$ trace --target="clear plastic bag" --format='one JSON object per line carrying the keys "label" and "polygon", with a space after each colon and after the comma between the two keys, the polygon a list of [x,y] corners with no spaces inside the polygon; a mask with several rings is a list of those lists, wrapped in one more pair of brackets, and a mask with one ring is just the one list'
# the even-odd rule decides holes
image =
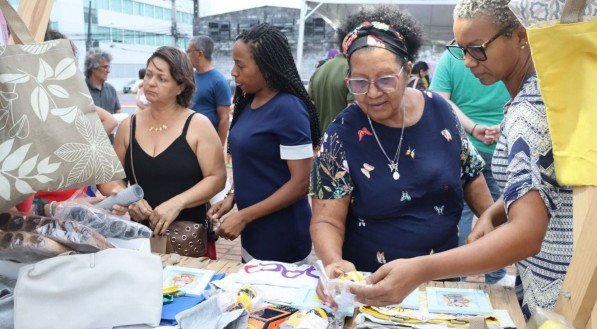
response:
{"label": "clear plastic bag", "polygon": [[350,308],[352,309],[363,305],[355,301],[355,295],[350,292],[349,288],[352,286],[363,286],[367,285],[365,279],[371,274],[368,272],[355,271],[346,273],[337,278],[329,280],[327,283],[327,290],[340,309]]}
{"label": "clear plastic bag", "polygon": [[93,230],[77,222],[33,215],[27,215],[23,214],[9,217],[7,213],[0,216],[0,229],[9,232],[21,231],[26,232],[36,233],[49,238],[68,247],[77,252],[84,253],[91,253],[114,247],[106,238]]}
{"label": "clear plastic bag", "polygon": [[344,317],[339,317],[330,310],[325,308],[315,308],[308,310],[303,310],[296,312],[289,317],[287,321],[281,324],[280,328],[283,329],[337,329],[343,328],[344,322]]}
{"label": "clear plastic bag", "polygon": [[527,323],[525,329],[574,329],[574,327],[562,316],[552,311],[547,310],[540,308],[536,308],[536,310],[531,317]]}
{"label": "clear plastic bag", "polygon": [[57,208],[54,218],[65,220],[70,220],[78,222],[94,230],[105,237],[110,238],[117,238],[127,240],[141,238],[150,238],[152,233],[148,227],[132,221],[123,219],[120,216],[114,215],[107,211],[93,206],[72,202],[63,202]]}

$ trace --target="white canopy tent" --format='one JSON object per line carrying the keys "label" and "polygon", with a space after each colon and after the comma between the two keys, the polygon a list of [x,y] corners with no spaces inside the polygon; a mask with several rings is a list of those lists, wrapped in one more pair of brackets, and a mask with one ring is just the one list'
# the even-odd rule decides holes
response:
{"label": "white canopy tent", "polygon": [[300,71],[302,65],[305,19],[316,12],[320,16],[333,27],[337,28],[346,17],[355,12],[363,5],[386,4],[398,5],[398,7],[407,11],[423,26],[425,40],[440,40],[447,41],[452,39],[452,26],[453,22],[452,13],[457,0],[343,0],[320,0],[310,1],[304,0],[301,9],[299,24],[299,33],[297,45],[297,65]]}

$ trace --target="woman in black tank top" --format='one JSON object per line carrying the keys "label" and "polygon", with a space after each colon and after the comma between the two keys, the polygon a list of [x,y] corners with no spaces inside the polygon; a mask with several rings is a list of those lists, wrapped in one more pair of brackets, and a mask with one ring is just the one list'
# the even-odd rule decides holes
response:
{"label": "woman in black tank top", "polygon": [[[127,182],[139,184],[144,190],[144,199],[128,207],[132,219],[136,221],[148,221],[155,234],[163,235],[174,220],[183,220],[204,223],[206,215],[206,202],[224,188],[226,177],[222,146],[218,136],[209,119],[188,109],[194,87],[194,78],[191,65],[185,53],[173,47],[160,47],[148,60],[143,86],[150,106],[122,123],[116,135],[114,146],[127,175]],[[101,187],[101,193],[109,195],[118,192],[127,185],[125,180]]]}

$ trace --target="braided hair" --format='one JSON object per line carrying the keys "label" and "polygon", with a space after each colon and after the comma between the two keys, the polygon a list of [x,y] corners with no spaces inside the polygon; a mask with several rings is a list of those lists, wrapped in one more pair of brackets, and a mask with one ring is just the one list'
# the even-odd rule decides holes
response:
{"label": "braided hair", "polygon": [[[317,111],[302,83],[294,61],[288,41],[284,34],[273,26],[266,23],[262,23],[248,30],[243,31],[236,39],[242,41],[248,45],[252,51],[252,56],[265,80],[268,87],[283,92],[289,93],[300,99],[306,106],[308,110],[310,121],[311,137],[313,146],[317,148],[320,138],[320,131]],[[251,103],[255,94],[246,94],[237,86],[233,97],[234,109],[231,125],[231,129],[235,124],[246,105]]]}

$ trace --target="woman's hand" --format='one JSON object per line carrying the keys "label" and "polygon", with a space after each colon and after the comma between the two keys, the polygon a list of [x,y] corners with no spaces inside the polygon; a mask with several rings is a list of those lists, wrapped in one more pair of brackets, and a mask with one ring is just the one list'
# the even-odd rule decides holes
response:
{"label": "woman's hand", "polygon": [[349,288],[350,292],[356,295],[356,300],[366,305],[379,306],[385,306],[399,303],[421,284],[425,281],[423,273],[424,269],[418,262],[417,258],[411,258],[409,259],[397,259],[382,266],[374,273],[367,278],[368,286],[352,286]]}
{"label": "woman's hand", "polygon": [[486,211],[477,221],[471,232],[467,238],[466,242],[467,244],[479,239],[488,234],[496,228],[493,225],[491,218]]}
{"label": "woman's hand", "polygon": [[244,229],[248,221],[243,211],[238,211],[229,215],[222,220],[218,228],[215,229],[215,233],[221,237],[225,239],[232,240],[236,239]]}
{"label": "woman's hand", "polygon": [[500,125],[495,125],[493,126],[489,126],[485,132],[485,135],[483,141],[486,145],[489,145],[497,142],[499,138],[500,134]]}
{"label": "woman's hand", "polygon": [[233,208],[234,204],[234,199],[233,195],[228,195],[225,199],[216,203],[211,206],[207,213],[208,218],[214,223],[214,227],[218,227],[221,222],[221,217],[229,212]]}
{"label": "woman's hand", "polygon": [[476,139],[482,142],[484,142],[486,132],[489,127],[485,125],[477,125],[479,124],[475,125],[472,131],[471,130],[471,135]]}
{"label": "woman's hand", "polygon": [[[333,279],[338,277],[342,274],[353,271],[356,271],[354,264],[348,261],[344,260],[340,260],[329,264],[324,268],[329,279]],[[320,281],[317,287],[316,292],[319,297],[327,306],[337,309],[337,305],[331,296],[327,295],[325,288]]]}
{"label": "woman's hand", "polygon": [[147,202],[145,199],[143,199],[131,205],[128,208],[131,218],[135,221],[140,222],[144,220],[147,220],[152,213],[153,209],[152,208]]}
{"label": "woman's hand", "polygon": [[151,227],[154,229],[154,235],[165,235],[168,228],[171,223],[177,218],[180,213],[184,208],[183,204],[179,202],[174,199],[171,199],[157,206],[153,211],[149,217]]}

